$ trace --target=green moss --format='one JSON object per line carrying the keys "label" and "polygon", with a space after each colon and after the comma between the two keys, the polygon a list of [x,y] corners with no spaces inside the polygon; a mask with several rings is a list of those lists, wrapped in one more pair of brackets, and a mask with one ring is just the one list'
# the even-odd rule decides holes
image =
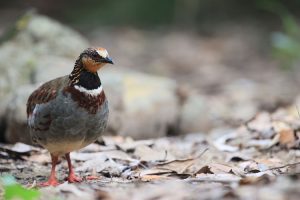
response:
{"label": "green moss", "polygon": [[1,181],[4,187],[4,199],[7,200],[19,199],[22,200],[33,200],[38,199],[39,195],[40,197],[40,192],[34,189],[27,189],[18,184],[12,176],[5,176],[1,178]]}

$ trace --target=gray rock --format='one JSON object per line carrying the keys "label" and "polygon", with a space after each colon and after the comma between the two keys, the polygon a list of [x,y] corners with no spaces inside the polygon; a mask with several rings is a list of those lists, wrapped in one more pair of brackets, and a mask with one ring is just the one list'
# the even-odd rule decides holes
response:
{"label": "gray rock", "polygon": [[21,142],[29,144],[31,144],[31,139],[29,135],[29,130],[27,125],[26,106],[27,101],[28,97],[34,90],[37,86],[38,85],[26,85],[28,86],[23,86],[16,90],[14,94],[12,95],[11,96],[8,104],[6,108],[6,116],[7,127],[5,133],[5,137],[6,141],[8,141],[12,143]]}
{"label": "gray rock", "polygon": [[15,37],[9,42],[15,42],[21,47],[28,51],[29,50],[34,52],[39,55],[55,55],[72,58],[78,55],[81,51],[89,46],[88,41],[75,31],[63,25],[56,21],[44,16],[32,13],[28,13],[16,23],[19,31]]}
{"label": "gray rock", "polygon": [[[88,41],[74,31],[47,17],[31,13],[29,13],[19,19],[15,25],[15,34],[11,35],[10,39],[1,44],[0,49],[0,132],[0,136],[4,136],[5,127],[7,127],[6,136],[11,132],[20,131],[17,123],[15,128],[11,127],[13,123],[9,120],[15,120],[14,122],[19,123],[23,120],[18,119],[22,116],[15,113],[8,117],[6,115],[7,104],[12,97],[20,98],[20,94],[24,99],[17,100],[16,105],[18,105],[22,102],[26,104],[26,99],[30,94],[28,89],[21,94],[16,90],[24,85],[37,83],[46,81],[61,75],[70,73],[76,58],[82,50],[89,46]],[[12,111],[12,107],[7,110]]]}
{"label": "gray rock", "polygon": [[[226,107],[226,111],[220,115],[225,119],[229,119],[238,122],[243,122],[248,120],[255,115],[259,108],[257,97],[257,91],[259,91],[257,83],[251,80],[247,79],[238,79],[233,81],[229,84],[224,87],[224,92],[219,96],[223,98],[223,102]],[[263,94],[259,96],[264,96]]]}
{"label": "gray rock", "polygon": [[185,134],[190,133],[200,132],[209,130],[213,126],[212,121],[213,117],[212,108],[210,104],[209,99],[198,94],[190,94],[185,101],[182,106],[180,114],[180,132]]}
{"label": "gray rock", "polygon": [[176,82],[170,79],[142,74],[140,73],[131,72],[127,73],[124,73],[123,77],[124,91],[124,121],[119,134],[125,136],[130,136],[136,139],[159,137],[165,136],[170,129],[177,125],[179,109],[179,107],[176,95],[176,89],[177,87]]}
{"label": "gray rock", "polygon": [[255,115],[258,110],[258,105],[255,100],[257,88],[257,85],[253,82],[249,80],[244,79],[240,79],[232,82],[231,84],[224,86],[224,90],[217,95],[211,96],[205,96],[192,92],[188,96],[184,102],[180,114],[180,130],[182,133],[201,132],[205,132],[210,130],[215,127],[225,126],[229,124],[228,122],[233,123],[229,125],[239,124],[248,120]]}
{"label": "gray rock", "polygon": [[12,91],[20,85],[27,84],[31,82],[31,76],[33,72],[35,55],[32,52],[20,49],[18,46],[12,43],[7,43],[0,47],[0,101],[2,100]]}
{"label": "gray rock", "polygon": [[73,69],[76,57],[72,59],[67,58],[58,56],[43,55],[36,63],[37,66],[35,71],[32,77],[34,83],[42,83],[49,80],[62,76],[69,74],[72,70]]}
{"label": "gray rock", "polygon": [[3,98],[15,88],[20,85],[37,82],[33,78],[36,68],[43,68],[45,57],[58,56],[63,57],[76,58],[82,50],[89,46],[88,42],[76,32],[64,26],[57,22],[46,17],[34,14],[28,14],[21,18],[16,24],[17,33],[9,40],[3,43],[0,48],[0,100]]}
{"label": "gray rock", "polygon": [[124,90],[123,79],[122,74],[116,72],[116,70],[111,70],[110,68],[106,68],[99,72],[99,75],[101,79],[105,93],[109,103],[109,108],[110,112],[109,116],[108,125],[106,132],[106,134],[114,135],[118,134],[120,130],[124,120],[123,111],[124,113]]}

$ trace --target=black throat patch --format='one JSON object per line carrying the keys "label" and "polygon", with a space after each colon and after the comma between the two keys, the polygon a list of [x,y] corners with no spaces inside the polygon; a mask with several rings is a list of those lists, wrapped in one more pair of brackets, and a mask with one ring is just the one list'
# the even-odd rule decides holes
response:
{"label": "black throat patch", "polygon": [[76,60],[75,65],[73,70],[69,76],[71,86],[72,85],[77,85],[83,87],[88,90],[96,89],[100,87],[101,86],[101,82],[99,77],[97,73],[90,72],[85,69],[84,68],[81,60],[81,56]]}
{"label": "black throat patch", "polygon": [[74,84],[83,87],[88,90],[91,90],[99,88],[101,86],[101,82],[99,77],[97,73],[92,73],[84,69],[85,70],[82,70],[78,78],[78,81]]}

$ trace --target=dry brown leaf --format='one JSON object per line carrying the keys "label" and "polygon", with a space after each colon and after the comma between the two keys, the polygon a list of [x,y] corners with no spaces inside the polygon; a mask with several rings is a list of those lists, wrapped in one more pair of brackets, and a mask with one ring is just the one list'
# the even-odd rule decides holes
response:
{"label": "dry brown leaf", "polygon": [[263,174],[262,176],[249,176],[244,178],[239,181],[240,185],[258,184],[260,185],[262,184],[264,185],[269,183],[276,178],[273,176],[271,176],[267,174]]}
{"label": "dry brown leaf", "polygon": [[237,182],[241,180],[241,178],[235,175],[231,174],[198,174],[197,173],[196,178],[188,178],[187,181],[194,182],[204,182],[204,181],[219,182],[228,183],[233,182]]}
{"label": "dry brown leaf", "polygon": [[233,174],[239,176],[240,176],[244,175],[243,171],[238,168],[234,166],[230,166],[223,164],[216,163],[212,163],[203,167],[194,174],[202,174],[200,173],[207,174]]}
{"label": "dry brown leaf", "polygon": [[145,176],[141,176],[141,180],[146,182],[151,181],[153,181],[165,179],[171,179],[169,177],[161,175],[143,175]]}
{"label": "dry brown leaf", "polygon": [[268,167],[266,165],[257,163],[257,162],[252,160],[250,161],[246,161],[239,164],[240,167],[244,172],[249,173],[257,173],[268,169]]}
{"label": "dry brown leaf", "polygon": [[145,161],[153,161],[151,162],[160,161],[173,160],[176,158],[168,152],[166,151],[158,151],[151,148],[147,146],[144,145],[140,145],[135,148],[134,155],[135,155],[140,159],[138,160]]}
{"label": "dry brown leaf", "polygon": [[93,153],[89,153],[73,152],[71,155],[72,159],[76,160],[81,161],[91,160],[97,158],[103,158],[104,160],[108,158],[115,159],[131,161],[135,161],[135,159],[132,159],[129,155],[122,151],[116,150],[111,150],[113,151],[97,152]]}
{"label": "dry brown leaf", "polygon": [[232,171],[232,167],[227,165],[215,163],[213,164],[211,164],[210,167],[211,171],[215,174],[224,173],[230,173]]}
{"label": "dry brown leaf", "polygon": [[110,174],[115,174],[119,177],[122,172],[122,170],[126,167],[121,164],[119,164],[111,160],[102,159],[105,157],[100,157],[95,159],[86,161],[80,166],[75,168],[75,171],[80,172],[90,172],[91,174],[95,172],[101,172],[105,170],[108,170]]}
{"label": "dry brown leaf", "polygon": [[255,159],[256,162],[262,164],[263,164],[269,167],[270,168],[280,166],[282,166],[282,160],[281,160],[277,158],[259,158]]}
{"label": "dry brown leaf", "polygon": [[276,120],[278,121],[273,121],[273,124],[272,122],[275,131],[279,134],[279,141],[280,145],[281,145],[288,148],[294,147],[296,143],[296,138],[294,132],[294,131],[286,122],[280,121]]}
{"label": "dry brown leaf", "polygon": [[254,139],[253,140],[249,140],[247,143],[247,146],[250,147],[255,147],[261,149],[267,149],[271,147],[278,142],[273,142],[273,140],[271,139],[257,139],[259,140]]}
{"label": "dry brown leaf", "polygon": [[213,142],[214,145],[218,150],[228,152],[236,152],[240,149],[238,147],[234,146],[233,146],[226,144],[228,140],[234,139],[238,137],[238,134],[235,132],[231,132],[233,133],[230,133],[220,137]]}
{"label": "dry brown leaf", "polygon": [[129,137],[123,138],[125,137],[119,136],[104,136],[102,138],[105,144],[109,146],[114,146],[121,150],[126,152],[130,151],[134,151],[136,147],[140,146],[141,145],[150,146],[154,144],[154,140],[138,140],[136,141]]}
{"label": "dry brown leaf", "polygon": [[9,159],[18,159],[22,160],[25,158],[22,156],[29,156],[32,149],[31,150],[31,146],[25,144],[19,143],[15,144],[17,145],[8,145],[0,144],[0,156],[5,157]]}
{"label": "dry brown leaf", "polygon": [[125,138],[121,136],[102,136],[102,140],[104,141],[105,145],[114,145],[126,142],[126,140],[133,140],[130,138]]}
{"label": "dry brown leaf", "polygon": [[146,169],[138,172],[138,176],[143,177],[143,176],[152,175],[160,175],[172,173],[172,171],[168,169],[160,169],[156,168],[152,168],[150,169]]}
{"label": "dry brown leaf", "polygon": [[207,174],[215,174],[226,173],[230,173],[232,171],[232,167],[226,165],[220,164],[216,164],[212,163],[203,167],[194,174],[198,174],[202,173]]}
{"label": "dry brown leaf", "polygon": [[127,151],[134,150],[140,146],[150,146],[154,144],[154,140],[141,140],[137,141],[129,140],[129,141],[122,143],[117,144],[118,147],[124,151]]}
{"label": "dry brown leaf", "polygon": [[17,143],[13,145],[10,150],[20,153],[24,153],[32,151],[32,150],[36,150],[36,148],[30,145],[29,145],[22,143]]}
{"label": "dry brown leaf", "polygon": [[198,170],[195,174],[199,174],[203,173],[204,174],[213,174],[213,172],[211,171],[209,166],[207,165],[204,166]]}
{"label": "dry brown leaf", "polygon": [[51,163],[51,159],[49,154],[45,154],[44,153],[40,154],[35,154],[30,156],[26,158],[25,159],[29,161],[40,163],[42,164]]}
{"label": "dry brown leaf", "polygon": [[175,160],[172,161],[160,164],[159,164],[155,167],[158,169],[165,169],[170,170],[177,173],[178,174],[182,174],[186,172],[188,168],[192,166],[195,162],[195,159],[193,158],[189,159]]}
{"label": "dry brown leaf", "polygon": [[274,133],[273,126],[272,127],[271,117],[269,113],[265,112],[260,112],[255,118],[249,122],[247,124],[248,129],[252,131],[252,132],[256,132],[259,133],[260,137],[263,139],[269,139],[273,137]]}
{"label": "dry brown leaf", "polygon": [[109,151],[116,150],[116,147],[114,145],[106,146],[101,145],[94,143],[93,143],[89,145],[78,151],[84,153],[96,152]]}
{"label": "dry brown leaf", "polygon": [[279,132],[280,137],[279,138],[280,145],[285,146],[288,148],[294,147],[296,143],[296,138],[293,130],[291,129],[287,130],[283,130]]}
{"label": "dry brown leaf", "polygon": [[273,120],[272,123],[272,125],[276,133],[278,133],[282,131],[289,130],[292,128],[285,122],[280,120]]}

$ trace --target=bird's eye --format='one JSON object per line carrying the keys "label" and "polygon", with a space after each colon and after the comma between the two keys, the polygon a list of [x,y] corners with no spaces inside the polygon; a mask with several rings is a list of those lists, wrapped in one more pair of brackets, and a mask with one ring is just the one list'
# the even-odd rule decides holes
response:
{"label": "bird's eye", "polygon": [[95,58],[99,56],[97,52],[93,52],[92,51],[91,56]]}

